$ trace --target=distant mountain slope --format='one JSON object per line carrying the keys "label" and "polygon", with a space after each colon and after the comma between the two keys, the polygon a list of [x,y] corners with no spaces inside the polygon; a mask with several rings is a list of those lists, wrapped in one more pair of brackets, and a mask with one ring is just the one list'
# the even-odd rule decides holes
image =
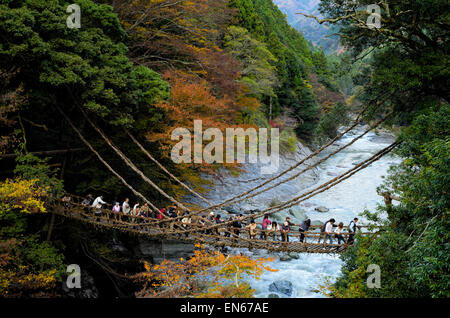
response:
{"label": "distant mountain slope", "polygon": [[316,46],[322,46],[325,52],[330,53],[340,51],[339,38],[336,36],[330,36],[337,31],[336,30],[326,25],[319,25],[316,21],[297,14],[299,12],[320,16],[318,8],[320,0],[274,0],[274,2],[287,17],[289,23],[298,30],[302,32],[307,40],[311,41]]}
{"label": "distant mountain slope", "polygon": [[321,0],[274,0],[274,2],[280,9],[283,12],[288,15],[288,21],[291,23],[295,23],[299,16],[294,13],[298,12],[303,12],[312,13],[316,11]]}

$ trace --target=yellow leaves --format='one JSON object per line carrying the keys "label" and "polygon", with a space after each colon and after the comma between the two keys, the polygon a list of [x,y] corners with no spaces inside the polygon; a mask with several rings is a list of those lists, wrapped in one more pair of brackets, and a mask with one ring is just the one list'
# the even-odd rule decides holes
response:
{"label": "yellow leaves", "polygon": [[19,178],[14,180],[8,179],[0,183],[0,201],[3,207],[8,210],[19,210],[23,213],[42,213],[46,212],[42,199],[46,196],[49,190],[49,187],[39,187],[36,185],[39,180],[38,179],[30,180],[23,180]]}
{"label": "yellow leaves", "polygon": [[36,274],[32,273],[25,273],[29,270],[27,266],[26,269],[22,268],[18,271],[10,270],[0,270],[0,295],[7,296],[10,292],[13,285],[15,289],[38,290],[46,290],[51,289],[55,287],[56,279],[55,275],[57,270],[53,270]]}

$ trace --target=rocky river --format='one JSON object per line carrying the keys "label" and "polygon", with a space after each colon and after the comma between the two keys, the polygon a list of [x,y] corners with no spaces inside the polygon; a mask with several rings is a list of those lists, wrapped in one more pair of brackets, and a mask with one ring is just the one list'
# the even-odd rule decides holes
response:
{"label": "rocky river", "polygon": [[[346,225],[355,217],[366,209],[373,211],[384,200],[377,194],[376,189],[383,181],[383,176],[387,174],[389,167],[398,163],[398,159],[389,154],[367,168],[329,190],[314,197],[296,207],[283,211],[271,216],[271,220],[283,220],[287,215],[291,216],[293,222],[297,224],[309,217],[316,224],[324,222],[332,217]],[[269,265],[279,272],[266,272],[259,281],[250,281],[253,288],[257,290],[256,297],[321,297],[316,288],[327,278],[333,281],[340,273],[342,263],[338,256],[334,255],[315,254],[285,255],[278,253],[269,255],[264,251],[249,251],[245,249],[232,251],[260,257],[271,256],[277,259]],[[394,141],[394,137],[386,132],[371,132],[351,146],[322,163],[317,167],[291,181],[232,207],[233,212],[240,213],[265,209],[271,204],[283,202],[315,186],[323,183],[344,172],[363,160],[368,158],[378,151]],[[260,174],[261,168],[259,164],[247,164],[243,167],[245,172],[236,177],[223,172],[222,180],[212,179],[214,186],[207,196],[215,204],[251,188],[273,176]],[[283,154],[280,159],[280,172],[304,158],[311,153],[310,149],[299,143],[295,154]],[[353,138],[363,132],[368,127],[360,125],[322,153],[315,160],[322,158],[338,147],[348,143]],[[303,165],[287,175],[289,176],[307,166]],[[362,225],[366,221],[360,217]],[[315,162],[311,160],[308,164]]]}

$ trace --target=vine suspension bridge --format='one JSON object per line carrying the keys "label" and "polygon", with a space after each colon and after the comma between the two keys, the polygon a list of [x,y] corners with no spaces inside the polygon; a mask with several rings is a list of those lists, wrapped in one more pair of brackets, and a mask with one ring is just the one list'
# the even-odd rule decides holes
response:
{"label": "vine suspension bridge", "polygon": [[[389,115],[378,121],[361,134],[352,139],[349,143],[339,147],[323,158],[308,166],[290,177],[269,186],[266,186],[319,154],[361,123],[364,110],[360,113],[351,126],[313,153],[277,175],[245,192],[228,199],[218,204],[213,204],[190,187],[181,181],[172,174],[161,164],[127,131],[126,133],[145,155],[177,183],[210,206],[193,211],[161,189],[151,180],[128,158],[111,141],[92,121],[80,106],[81,112],[89,123],[124,162],[147,183],[186,213],[182,216],[172,218],[156,219],[137,216],[118,214],[106,209],[99,209],[82,205],[80,197],[68,194],[64,200],[49,197],[47,203],[52,213],[102,227],[144,236],[148,238],[157,239],[167,238],[192,243],[199,243],[216,247],[231,247],[305,253],[341,253],[347,248],[348,244],[331,244],[321,243],[322,233],[318,232],[317,227],[311,226],[312,231],[304,232],[305,239],[301,243],[300,232],[289,234],[292,242],[282,242],[277,240],[278,233],[257,230],[253,235],[246,229],[242,229],[237,232],[232,226],[232,220],[216,224],[207,221],[204,214],[210,211],[219,211],[225,214],[230,215],[227,211],[222,208],[251,198],[296,178],[300,175],[322,163],[351,145],[384,122]],[[395,142],[347,171],[320,185],[287,201],[255,213],[244,215],[240,220],[256,219],[264,216],[273,214],[299,204],[333,187],[357,173],[393,150],[399,144]],[[153,211],[159,213],[159,209],[147,198],[135,189],[109,165],[85,138],[68,117],[61,109],[57,108],[78,136],[106,167],[112,173],[128,188],[138,197],[148,204]],[[360,231],[361,235],[376,235],[376,233]],[[341,233],[344,238],[348,237],[350,233]],[[182,222],[183,219],[189,219],[189,222]]]}

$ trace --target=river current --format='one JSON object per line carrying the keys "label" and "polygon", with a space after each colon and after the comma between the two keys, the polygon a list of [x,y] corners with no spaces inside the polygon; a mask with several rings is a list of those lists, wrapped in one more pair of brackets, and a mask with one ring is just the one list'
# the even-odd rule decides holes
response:
{"label": "river current", "polygon": [[[328,207],[329,212],[323,213],[309,210],[306,215],[313,220],[325,221],[333,217],[338,222],[342,221],[346,225],[355,217],[365,210],[373,211],[384,201],[377,193],[376,189],[383,182],[383,178],[391,165],[398,164],[399,159],[388,155],[353,176],[325,192],[310,199],[309,204]],[[300,258],[287,261],[281,261],[277,260],[270,264],[272,268],[279,269],[276,273],[266,272],[259,281],[252,282],[252,287],[257,290],[257,297],[266,297],[270,294],[269,285],[273,282],[279,280],[289,280],[293,285],[293,293],[290,297],[322,297],[317,291],[318,285],[323,283],[327,277],[332,283],[341,272],[342,262],[337,255],[311,254],[300,254]],[[348,148],[332,157],[318,167],[319,173],[318,184],[325,182],[349,169],[355,164],[368,158],[394,141],[394,137],[386,134],[378,134],[371,132]],[[361,126],[342,138],[335,146],[330,148],[318,157],[324,157],[337,146],[345,144],[363,131],[366,127]],[[361,223],[365,224],[364,218],[359,217]],[[280,297],[287,297],[282,294],[276,294]]]}

